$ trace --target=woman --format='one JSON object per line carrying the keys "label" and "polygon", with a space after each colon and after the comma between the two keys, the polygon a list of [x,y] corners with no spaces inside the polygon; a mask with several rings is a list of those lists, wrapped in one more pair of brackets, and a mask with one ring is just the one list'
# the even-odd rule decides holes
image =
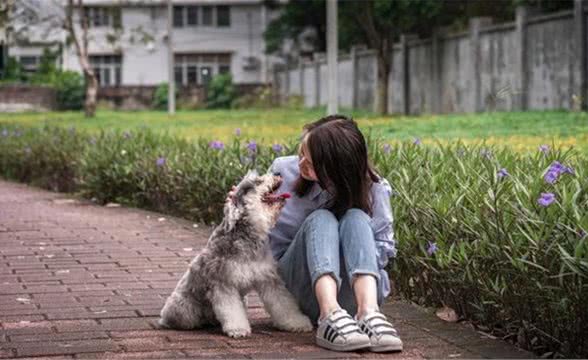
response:
{"label": "woman", "polygon": [[352,119],[339,115],[331,115],[305,126],[298,156],[276,158],[269,171],[281,175],[283,179],[279,192],[292,191],[294,195],[286,203],[275,226],[270,232],[269,238],[272,251],[278,262],[279,271],[289,290],[296,298],[303,312],[318,324],[316,339],[318,345],[332,350],[345,351],[367,348],[373,351],[402,351],[402,343],[393,327],[379,310],[379,305],[390,292],[388,275],[384,269],[389,257],[395,256],[390,201],[391,188],[386,180],[378,176],[369,164],[365,139]]}

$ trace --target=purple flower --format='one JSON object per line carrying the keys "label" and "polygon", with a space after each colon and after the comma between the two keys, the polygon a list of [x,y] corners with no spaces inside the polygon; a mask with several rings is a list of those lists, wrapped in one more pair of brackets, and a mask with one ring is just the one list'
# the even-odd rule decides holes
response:
{"label": "purple flower", "polygon": [[565,167],[563,171],[563,173],[567,173],[573,175],[575,174],[574,169],[570,167]]}
{"label": "purple flower", "polygon": [[510,176],[510,175],[506,169],[507,168],[503,168],[498,171],[497,175],[499,179]]}
{"label": "purple flower", "polygon": [[555,201],[555,194],[551,193],[541,193],[541,197],[538,200],[539,205],[546,207],[548,206]]}
{"label": "purple flower", "polygon": [[125,139],[129,139],[131,137],[131,133],[127,131],[124,131],[123,134],[123,138]]}
{"label": "purple flower", "polygon": [[415,138],[413,142],[414,145],[421,145],[422,143],[420,139],[419,138]]}
{"label": "purple flower", "polygon": [[7,129],[3,129],[1,134],[2,134],[3,137],[5,137],[9,136],[9,131]]}
{"label": "purple flower", "polygon": [[545,174],[544,179],[547,183],[552,184],[559,178],[559,172],[555,171],[549,171]]}
{"label": "purple flower", "polygon": [[209,147],[216,150],[223,150],[224,148],[224,143],[220,141],[216,140],[209,142]]}
{"label": "purple flower", "polygon": [[550,148],[548,145],[547,145],[544,144],[539,146],[539,151],[543,152],[545,154],[549,152]]}
{"label": "purple flower", "polygon": [[241,130],[240,128],[236,128],[235,131],[235,136],[240,136],[241,134]]}
{"label": "purple flower", "polygon": [[272,147],[273,151],[278,154],[282,152],[283,148],[284,147],[280,144],[274,144]]}
{"label": "purple flower", "polygon": [[587,232],[585,230],[581,229],[578,232],[578,237],[579,235],[580,239],[583,239],[587,234]]}
{"label": "purple flower", "polygon": [[575,173],[574,172],[573,168],[565,166],[558,161],[554,161],[547,170],[547,172],[544,177],[545,181],[550,184],[552,184],[556,181],[557,181],[560,176],[561,175],[567,173],[572,175]]}
{"label": "purple flower", "polygon": [[487,149],[483,149],[480,151],[480,155],[487,159],[491,159],[493,155],[492,151],[491,151]]}
{"label": "purple flower", "polygon": [[429,241],[428,243],[427,254],[430,256],[434,254],[438,249],[436,244],[435,242],[431,242]]}
{"label": "purple flower", "polygon": [[15,130],[14,132],[14,136],[16,137],[20,137],[22,134],[23,133],[19,130]]}
{"label": "purple flower", "polygon": [[253,140],[252,140],[248,143],[247,147],[250,152],[256,152],[257,148],[257,143]]}
{"label": "purple flower", "polygon": [[159,157],[156,162],[156,165],[159,167],[161,167],[165,165],[166,161],[165,157]]}
{"label": "purple flower", "polygon": [[93,145],[95,145],[97,141],[96,140],[94,137],[92,137],[89,139],[89,143]]}
{"label": "purple flower", "polygon": [[466,151],[464,150],[466,149],[460,148],[459,148],[456,153],[457,156],[461,158],[461,157],[465,156]]}
{"label": "purple flower", "polygon": [[383,150],[385,154],[389,154],[391,151],[391,145],[389,144],[384,144],[383,146]]}

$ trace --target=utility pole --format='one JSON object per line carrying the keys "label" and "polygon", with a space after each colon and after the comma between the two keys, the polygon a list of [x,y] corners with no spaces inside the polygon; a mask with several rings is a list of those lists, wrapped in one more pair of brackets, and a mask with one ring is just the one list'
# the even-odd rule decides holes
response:
{"label": "utility pole", "polygon": [[337,0],[327,0],[326,4],[327,8],[327,57],[328,79],[328,100],[327,115],[336,114],[338,110],[337,60],[338,54],[337,20]]}
{"label": "utility pole", "polygon": [[175,87],[174,64],[173,41],[173,0],[168,0],[167,6],[168,18],[167,26],[168,40],[168,115],[175,115]]}

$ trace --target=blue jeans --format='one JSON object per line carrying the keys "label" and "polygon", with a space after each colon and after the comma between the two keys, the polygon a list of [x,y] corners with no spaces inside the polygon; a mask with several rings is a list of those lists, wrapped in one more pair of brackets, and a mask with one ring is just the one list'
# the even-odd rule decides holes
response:
{"label": "blue jeans", "polygon": [[[350,279],[355,275],[372,275],[379,281],[376,252],[376,248],[373,231],[370,225],[370,217],[363,211],[359,209],[349,209],[339,221],[329,210],[319,209],[311,213],[304,221],[286,252],[278,261],[278,270],[288,289],[296,299],[301,309],[315,324],[320,316],[319,306],[314,291],[314,285],[317,279],[326,274],[331,275],[337,283],[338,289],[338,304],[352,315],[356,313],[357,307]],[[381,305],[382,299],[377,300]]]}

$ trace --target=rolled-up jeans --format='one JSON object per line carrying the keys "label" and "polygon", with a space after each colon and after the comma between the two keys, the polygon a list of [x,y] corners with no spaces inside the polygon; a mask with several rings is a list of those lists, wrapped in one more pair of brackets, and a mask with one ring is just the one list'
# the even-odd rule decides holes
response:
{"label": "rolled-up jeans", "polygon": [[[371,275],[380,282],[377,263],[376,246],[372,229],[370,225],[370,217],[361,209],[351,208],[338,220],[331,211],[323,209],[315,210],[306,218],[286,251],[278,261],[278,270],[288,289],[296,299],[302,311],[316,324],[320,314],[320,310],[314,291],[314,286],[318,278],[327,274],[333,277],[337,284],[338,291],[337,300],[340,306],[353,315],[357,312],[357,307],[351,280],[357,275]],[[383,300],[378,297],[378,303],[381,304]]]}

